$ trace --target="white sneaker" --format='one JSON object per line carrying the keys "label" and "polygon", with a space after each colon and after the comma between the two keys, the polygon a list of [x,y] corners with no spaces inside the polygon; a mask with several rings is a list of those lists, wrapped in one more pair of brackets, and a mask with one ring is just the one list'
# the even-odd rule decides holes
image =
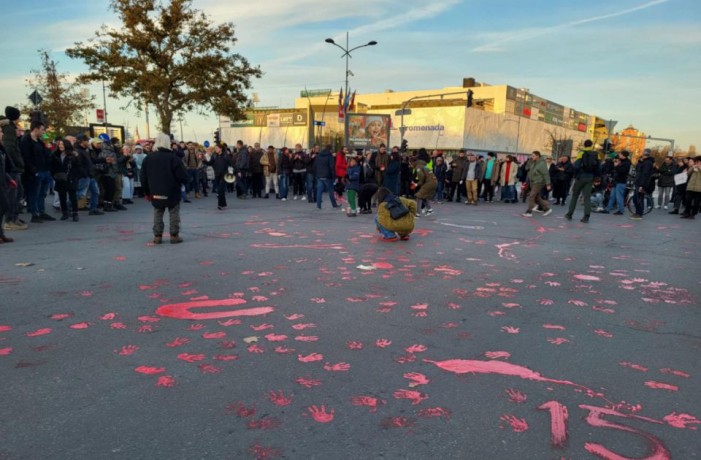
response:
{"label": "white sneaker", "polygon": [[655,208],[656,209],[660,209],[661,206],[660,205],[656,205]]}
{"label": "white sneaker", "polygon": [[304,201],[306,201],[307,198],[305,194],[304,196],[302,196],[301,200]]}
{"label": "white sneaker", "polygon": [[524,217],[531,217],[534,215],[530,212],[525,212],[521,215]]}
{"label": "white sneaker", "polygon": [[421,214],[417,213],[416,212],[415,217],[421,217]]}
{"label": "white sneaker", "polygon": [[433,213],[433,209],[431,209],[433,208],[429,209],[426,211],[426,215],[431,215]]}
{"label": "white sneaker", "polygon": [[551,214],[552,212],[552,208],[550,208],[542,214],[544,215],[542,216],[547,216]]}
{"label": "white sneaker", "polygon": [[545,212],[538,207],[535,208],[531,211],[541,213]]}
{"label": "white sneaker", "polygon": [[293,198],[293,200],[297,200],[298,198],[298,197],[296,194]]}
{"label": "white sneaker", "polygon": [[664,208],[664,210],[667,210],[668,209],[668,205],[665,205]]}
{"label": "white sneaker", "polygon": [[287,199],[285,198],[281,198],[281,201],[287,201]]}

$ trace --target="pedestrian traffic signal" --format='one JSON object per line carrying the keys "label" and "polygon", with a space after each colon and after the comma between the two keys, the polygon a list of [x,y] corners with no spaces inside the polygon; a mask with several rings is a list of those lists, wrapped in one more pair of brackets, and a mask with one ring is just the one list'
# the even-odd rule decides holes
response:
{"label": "pedestrian traffic signal", "polygon": [[214,139],[215,145],[217,145],[221,143],[220,132],[221,131],[217,130],[214,133]]}
{"label": "pedestrian traffic signal", "polygon": [[407,152],[408,148],[408,141],[405,139],[404,138],[401,142],[401,148],[400,148],[403,153]]}
{"label": "pedestrian traffic signal", "polygon": [[466,106],[469,108],[473,106],[473,94],[474,94],[472,90],[468,90],[467,95],[467,101]]}

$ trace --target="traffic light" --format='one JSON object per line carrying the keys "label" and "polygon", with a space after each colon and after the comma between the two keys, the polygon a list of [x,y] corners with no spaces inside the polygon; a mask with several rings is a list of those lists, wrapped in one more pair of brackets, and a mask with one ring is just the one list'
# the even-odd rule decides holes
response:
{"label": "traffic light", "polygon": [[218,130],[217,129],[214,133],[214,139],[215,145],[217,145],[221,144],[220,131]]}
{"label": "traffic light", "polygon": [[406,153],[408,149],[408,141],[405,139],[404,138],[401,142],[401,145],[400,150],[404,153]]}
{"label": "traffic light", "polygon": [[466,106],[469,108],[473,106],[473,92],[472,90],[468,90],[467,95],[467,101]]}

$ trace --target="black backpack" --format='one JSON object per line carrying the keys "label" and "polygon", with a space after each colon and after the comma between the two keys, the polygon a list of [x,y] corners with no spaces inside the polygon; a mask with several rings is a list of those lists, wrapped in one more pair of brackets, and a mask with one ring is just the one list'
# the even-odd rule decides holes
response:
{"label": "black backpack", "polygon": [[580,168],[582,172],[593,174],[597,174],[599,165],[597,154],[595,152],[587,151],[583,153],[580,164]]}

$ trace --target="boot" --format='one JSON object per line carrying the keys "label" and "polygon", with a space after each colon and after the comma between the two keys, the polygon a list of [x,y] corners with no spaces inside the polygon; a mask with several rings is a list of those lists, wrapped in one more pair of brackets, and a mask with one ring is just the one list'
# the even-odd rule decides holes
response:
{"label": "boot", "polygon": [[77,212],[74,212],[72,216],[73,223],[74,222],[78,222],[79,220],[79,216]]}
{"label": "boot", "polygon": [[69,214],[67,212],[63,212],[61,217],[60,220],[63,221],[68,220],[69,218]]}
{"label": "boot", "polygon": [[104,212],[113,212],[117,211],[113,208],[113,206],[111,202],[104,202],[103,209]]}
{"label": "boot", "polygon": [[155,235],[153,240],[153,244],[159,245],[162,244],[162,235]]}
{"label": "boot", "polygon": [[171,234],[170,243],[173,244],[178,244],[183,242],[183,240],[179,235],[175,234],[173,234],[172,236]]}
{"label": "boot", "polygon": [[113,206],[115,210],[121,211],[125,211],[128,209],[120,203],[115,203]]}

